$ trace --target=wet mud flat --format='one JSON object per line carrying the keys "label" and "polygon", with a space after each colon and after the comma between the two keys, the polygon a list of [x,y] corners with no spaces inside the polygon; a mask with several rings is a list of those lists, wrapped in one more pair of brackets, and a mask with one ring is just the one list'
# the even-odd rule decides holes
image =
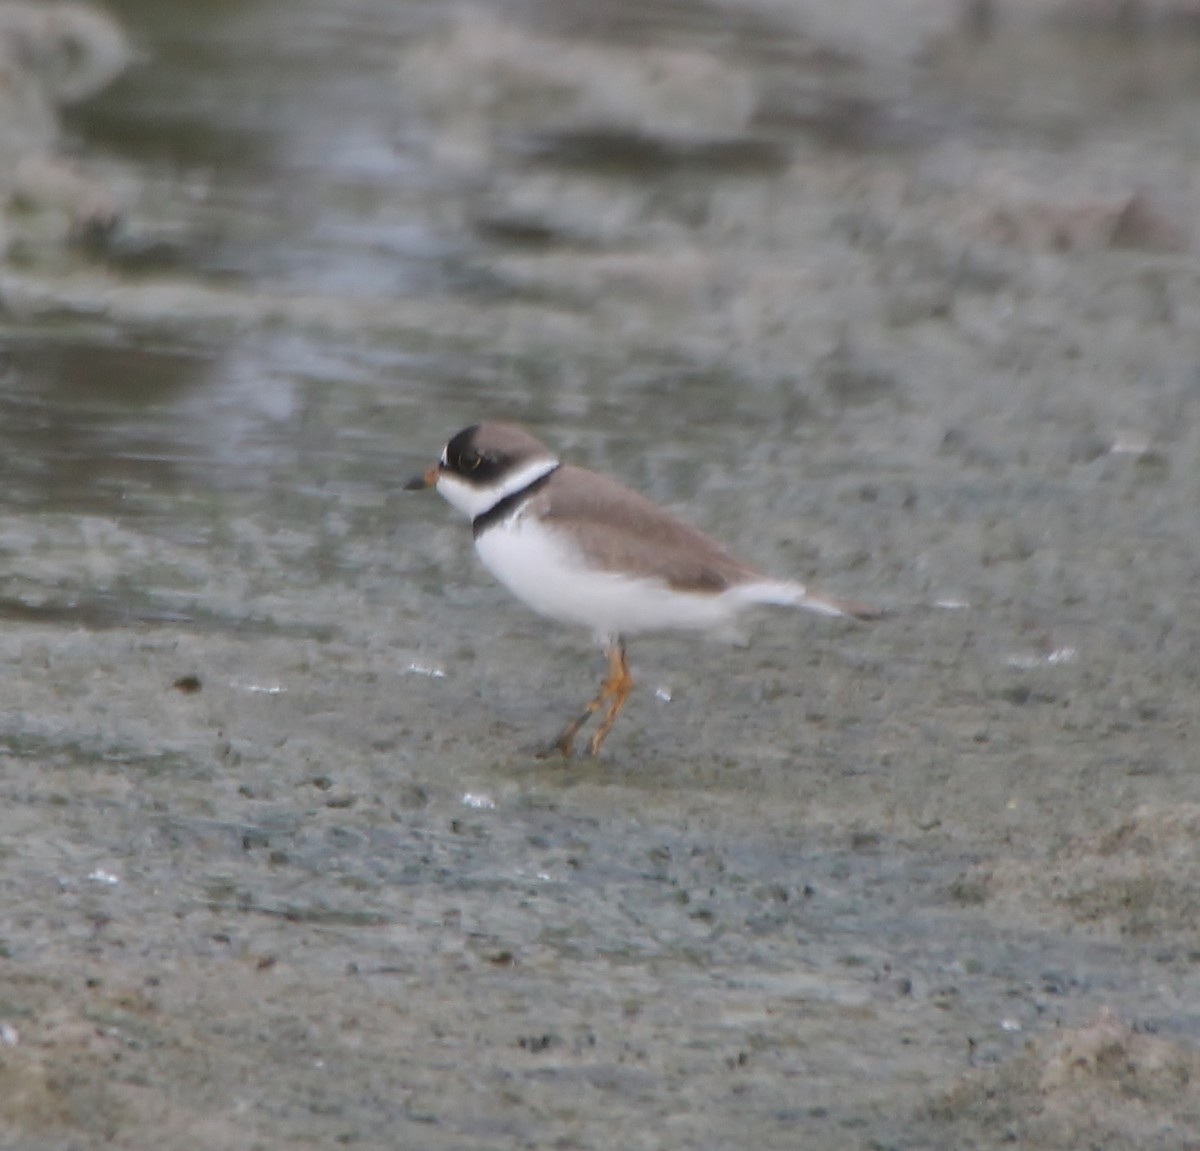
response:
{"label": "wet mud flat", "polygon": [[[1200,817],[1154,719],[1113,720],[1097,741],[1065,721],[1077,688],[1040,669],[964,687],[959,663],[937,668],[936,652],[970,629],[951,626],[922,644],[917,624],[880,625],[871,636],[807,636],[802,715],[770,698],[781,649],[696,660],[669,705],[642,703],[602,762],[546,763],[506,750],[544,719],[545,674],[578,678],[574,651],[489,670],[518,678],[504,693],[459,670],[438,680],[370,639],[195,635],[152,626],[73,630],[9,622],[4,652],[22,687],[7,711],[4,1120],[20,1146],[136,1145],[151,1134],[166,1146],[417,1145],[655,1144],[796,1146],[1001,1144],[1014,1138],[1051,1146],[1130,1138],[1152,1146],[1185,1146],[1195,1125],[1195,872],[1187,865]],[[869,716],[891,692],[915,714],[872,725]],[[930,661],[918,677],[902,653],[916,646]]]}
{"label": "wet mud flat", "polygon": [[[158,7],[114,6],[138,55],[112,89],[20,137],[41,156],[69,137],[122,206],[119,227],[82,248],[63,203],[3,216],[0,503],[0,1143],[17,1147],[1194,1147],[1200,1140],[1200,778],[1196,756],[1200,274],[1187,202],[1199,159],[1192,39],[1182,9],[1146,5],[1135,38],[1071,7],[1012,6],[984,28],[933,2],[896,16],[612,5],[601,27],[571,4],[517,18],[501,7],[442,12],[313,2],[166,29]],[[541,624],[486,581],[450,508],[398,490],[454,429],[485,414],[522,419],[574,461],[614,472],[764,566],[885,607],[872,625],[769,614],[744,648],[652,638],[629,645],[638,688],[599,761],[545,762],[529,754],[594,690],[603,662],[584,638]]]}

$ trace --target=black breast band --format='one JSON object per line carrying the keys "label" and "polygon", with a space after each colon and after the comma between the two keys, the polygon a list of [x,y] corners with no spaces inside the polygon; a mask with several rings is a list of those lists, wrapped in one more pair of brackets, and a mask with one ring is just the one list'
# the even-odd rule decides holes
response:
{"label": "black breast band", "polygon": [[472,519],[473,538],[477,539],[489,528],[505,519],[521,502],[537,493],[548,482],[560,465],[555,464],[551,469],[522,488],[504,497],[487,510]]}

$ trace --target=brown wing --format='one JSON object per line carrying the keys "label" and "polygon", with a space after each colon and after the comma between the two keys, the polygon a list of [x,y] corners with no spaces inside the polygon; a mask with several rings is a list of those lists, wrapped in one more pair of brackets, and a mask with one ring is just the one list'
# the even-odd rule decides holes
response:
{"label": "brown wing", "polygon": [[716,594],[744,581],[761,578],[759,573],[736,558],[714,539],[686,523],[639,494],[604,475],[564,465],[555,473],[554,480],[532,500],[530,511],[567,533],[589,562],[605,570],[628,570],[641,575],[660,578],[675,589]]}

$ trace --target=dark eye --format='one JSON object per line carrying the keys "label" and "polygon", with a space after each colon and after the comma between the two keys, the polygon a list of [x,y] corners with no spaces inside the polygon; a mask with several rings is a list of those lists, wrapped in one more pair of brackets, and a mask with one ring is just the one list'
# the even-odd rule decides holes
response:
{"label": "dark eye", "polygon": [[477,470],[483,461],[483,457],[478,453],[472,450],[468,450],[461,455],[460,460],[460,466],[463,471],[472,471]]}

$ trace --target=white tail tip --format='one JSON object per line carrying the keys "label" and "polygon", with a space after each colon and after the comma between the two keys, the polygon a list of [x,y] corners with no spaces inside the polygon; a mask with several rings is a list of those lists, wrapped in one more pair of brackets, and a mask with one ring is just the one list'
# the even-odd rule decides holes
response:
{"label": "white tail tip", "polygon": [[812,591],[799,583],[780,581],[764,581],[745,585],[739,590],[748,603],[797,607],[826,616],[865,619],[877,618],[883,613],[878,609],[862,602],[836,598]]}

